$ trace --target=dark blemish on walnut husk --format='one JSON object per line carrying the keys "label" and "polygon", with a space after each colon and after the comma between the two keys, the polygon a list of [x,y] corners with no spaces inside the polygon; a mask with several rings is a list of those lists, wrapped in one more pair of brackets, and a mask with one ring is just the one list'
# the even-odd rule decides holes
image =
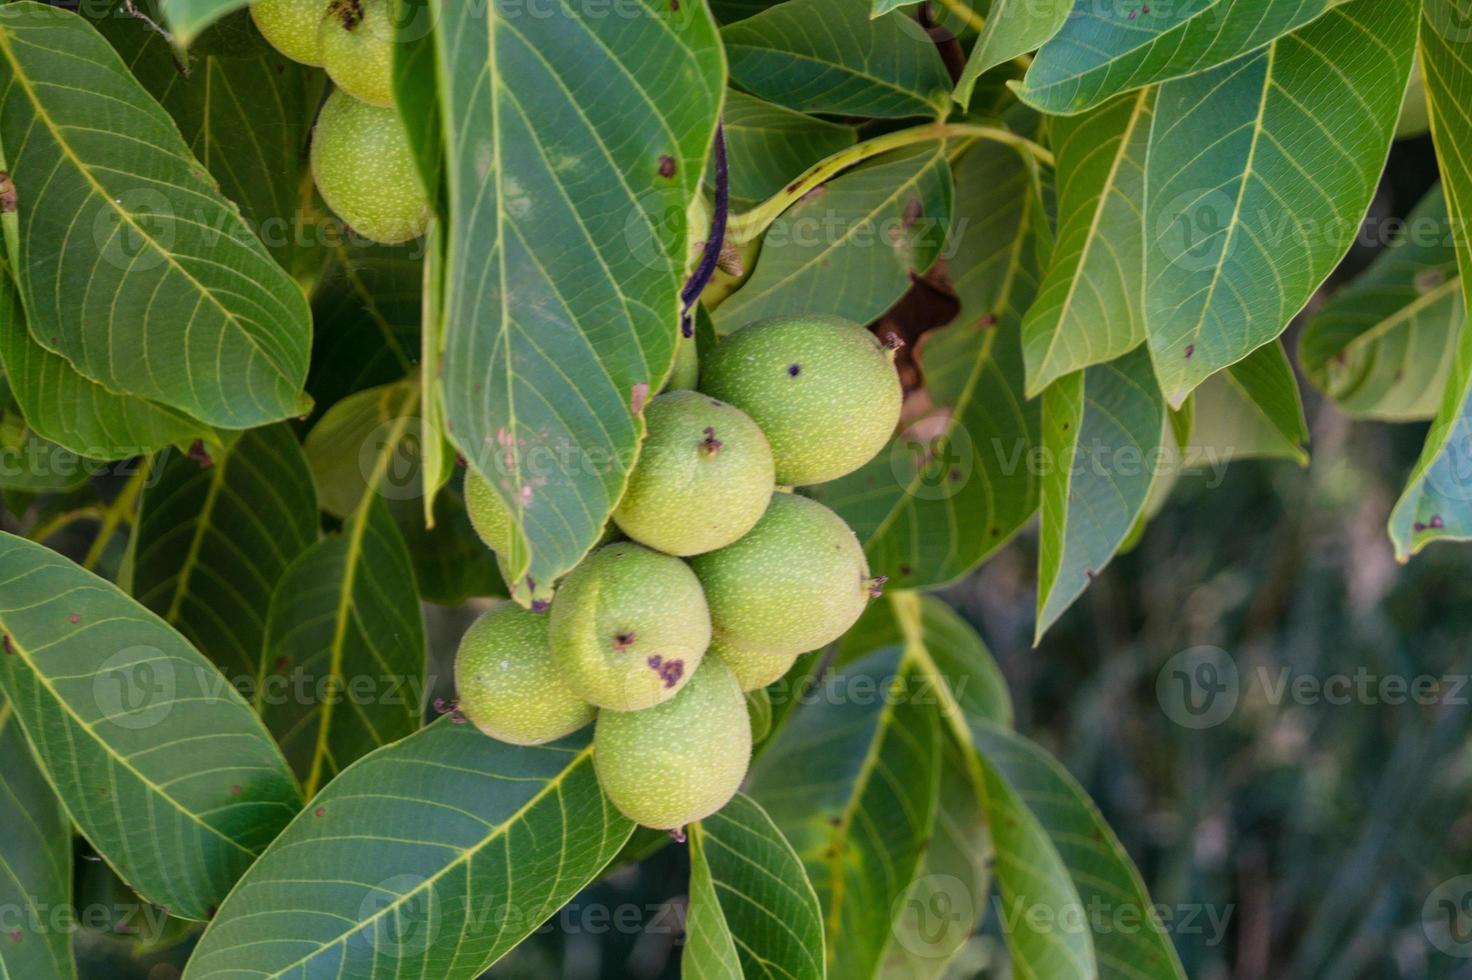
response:
{"label": "dark blemish on walnut husk", "polygon": [[627,649],[635,643],[637,636],[636,632],[631,631],[616,633],[613,642],[613,648],[617,651],[622,651]]}
{"label": "dark blemish on walnut husk", "polygon": [[676,686],[684,673],[684,661],[680,659],[666,660],[657,654],[649,657],[646,662],[649,667],[657,673],[667,689]]}
{"label": "dark blemish on walnut husk", "polygon": [[716,437],[716,433],[714,427],[707,426],[703,431],[705,437],[700,444],[702,453],[707,459],[712,458],[718,454],[724,444]]}
{"label": "dark blemish on walnut husk", "polygon": [[788,366],[787,373],[790,377],[796,377],[801,373],[801,368],[799,364],[793,363]]}
{"label": "dark blemish on walnut husk", "polygon": [[364,18],[364,12],[360,0],[335,0],[328,10],[341,24],[344,29],[350,32],[356,30],[361,24]]}
{"label": "dark blemish on walnut husk", "polygon": [[664,178],[670,178],[674,176],[676,169],[676,164],[674,158],[668,154],[660,155],[658,170],[660,176]]}

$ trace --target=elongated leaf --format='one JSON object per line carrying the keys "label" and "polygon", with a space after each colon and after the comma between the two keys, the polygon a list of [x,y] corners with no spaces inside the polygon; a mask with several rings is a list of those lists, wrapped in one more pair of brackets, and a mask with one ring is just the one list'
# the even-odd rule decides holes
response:
{"label": "elongated leaf", "polygon": [[420,455],[421,420],[414,415],[419,403],[419,384],[412,378],[357,392],[332,405],[308,434],[303,447],[325,512],[346,519],[356,511],[374,479],[379,493],[390,498],[418,501],[422,494]]}
{"label": "elongated leaf", "polygon": [[874,117],[938,116],[948,103],[950,82],[935,45],[915,23],[900,13],[871,18],[864,4],[840,0],[789,0],[721,29],[733,81],[755,96],[801,111]]}
{"label": "elongated leaf", "polygon": [[915,694],[895,652],[885,651],[851,665],[825,686],[824,696],[798,710],[786,724],[779,739],[758,758],[751,777],[752,795],[762,804],[801,857],[823,906],[829,974],[835,978],[870,977],[878,964],[928,839],[936,801],[939,773],[939,731],[934,709]]}
{"label": "elongated leaf", "polygon": [[213,22],[233,11],[246,7],[251,0],[159,0],[159,6],[165,22],[172,32],[175,42],[181,46],[186,46]]}
{"label": "elongated leaf", "polygon": [[922,587],[955,579],[1005,543],[1036,512],[1039,476],[1028,457],[1039,441],[1039,405],[1023,398],[1019,323],[1032,299],[1052,241],[1033,174],[1020,156],[979,146],[956,163],[957,202],[950,273],[962,306],[957,322],[923,337],[918,352],[926,393],[936,408],[910,425],[877,458],[850,476],[807,490],[843,516],[864,543],[872,569],[899,587]]}
{"label": "elongated leaf", "polygon": [[1057,158],[1059,226],[1057,245],[1034,304],[1029,310],[1022,326],[1028,397],[1034,397],[1060,376],[1120,357],[1146,339],[1139,286],[1143,272],[1145,161],[1153,111],[1154,89],[1143,89],[1084,115],[1056,120],[1052,132]]}
{"label": "elongated leaf", "polygon": [[521,531],[506,557],[513,579],[549,584],[575,564],[595,542],[626,481],[642,432],[641,408],[671,368],[679,317],[678,291],[688,249],[684,212],[701,181],[725,84],[718,36],[705,5],[636,1],[637,16],[561,7],[545,17],[524,17],[513,0],[453,5],[443,7],[436,29],[447,136],[449,193],[446,324],[442,379],[448,430],[462,452],[502,496]]}
{"label": "elongated leaf", "polygon": [[1167,413],[1145,349],[1141,348],[1109,364],[1095,366],[1058,380],[1044,393],[1042,430],[1047,469],[1042,482],[1037,638],[1068,608],[1119,549],[1149,497],[1151,488],[1160,471],[1156,454],[1166,438]]}
{"label": "elongated leaf", "polygon": [[324,790],[250,870],[205,933],[184,973],[188,980],[249,976],[364,976],[381,974],[463,980],[476,977],[576,894],[617,854],[634,829],[603,796],[596,781],[587,736],[540,747],[514,747],[447,719],[357,762]]}
{"label": "elongated leaf", "polygon": [[1264,346],[1201,385],[1193,395],[1193,422],[1184,463],[1189,467],[1223,464],[1232,459],[1251,458],[1287,458],[1306,466],[1309,458],[1304,446],[1309,434],[1296,379],[1281,343]]}
{"label": "elongated leaf", "polygon": [[[64,357],[47,350],[31,335],[17,286],[10,275],[11,263],[6,261],[0,273],[0,354],[10,389],[31,428],[38,434],[81,455],[99,459],[120,459],[149,454],[170,444],[200,439],[215,443],[219,440],[208,428],[180,412],[130,396],[116,394],[80,374]],[[7,239],[13,238],[14,214],[5,218]]]}
{"label": "elongated leaf", "polygon": [[[1070,943],[1073,930],[1091,943],[1098,973],[1090,973],[1074,955],[1066,956],[1072,965],[1053,972],[1038,965],[1031,971],[1038,976],[1097,976],[1106,980],[1184,980],[1186,973],[1133,862],[1092,801],[1065,770],[1036,745],[1011,732],[984,723],[972,727],[976,749],[988,768],[993,787],[1008,787],[994,797],[998,804],[990,814],[990,825],[996,830],[998,858],[996,873],[1004,895],[1003,919],[1043,911],[1040,921],[1052,921],[1060,952]],[[1076,900],[1079,905],[1050,905],[1058,900],[1032,890],[1045,873],[1055,875],[1060,861],[1072,888],[1063,891],[1062,901]],[[1030,839],[1012,850],[1000,828],[1011,830],[1005,814],[1021,805],[1032,817],[1019,823]],[[1051,854],[1036,846],[1047,840]],[[1121,928],[1125,922],[1140,924],[1133,928]],[[1208,909],[1207,914],[1217,915],[1222,910]]]}
{"label": "elongated leaf", "polygon": [[1431,418],[1439,407],[1455,355],[1456,339],[1465,317],[1462,286],[1445,196],[1439,185],[1428,192],[1406,219],[1406,232],[1382,251],[1368,268],[1307,323],[1299,338],[1299,360],[1307,377],[1350,415],[1399,420]]}
{"label": "elongated leaf", "polygon": [[31,1],[0,6],[0,127],[18,197],[19,253],[16,272],[33,334],[47,348],[65,356],[86,376],[113,389],[169,405],[216,426],[244,428],[301,413],[309,340],[309,315],[302,292],[261,245],[194,158],[169,115],[140,87],[117,54],[91,25],[74,14]]}
{"label": "elongated leaf", "polygon": [[[1398,559],[1404,561],[1432,541],[1472,539],[1472,331],[1462,330],[1450,376],[1421,454],[1390,517],[1389,531]],[[1472,22],[1472,0],[1428,0],[1421,29],[1419,50],[1449,216],[1456,243],[1456,256],[1461,275],[1464,309],[1472,302],[1472,245],[1467,238],[1467,229],[1472,226],[1472,106],[1472,59],[1468,59],[1466,25]]]}
{"label": "elongated leaf", "polygon": [[217,24],[201,42],[182,56],[150,25],[115,8],[96,20],[97,29],[112,43],[133,75],[175,120],[192,154],[205,166],[225,196],[239,207],[242,217],[282,266],[295,273],[307,253],[323,244],[321,233],[301,205],[308,136],[321,95],[324,74],[284,57],[261,36],[244,10]]}
{"label": "elongated leaf", "polygon": [[[15,444],[6,443],[0,446],[0,488],[32,494],[63,493],[77,489],[87,482],[88,478],[103,469],[98,463],[84,458],[41,438],[33,431],[25,429],[21,439]],[[7,423],[15,418],[8,414]]]}
{"label": "elongated leaf", "polygon": [[230,449],[205,465],[183,453],[171,453],[153,464],[160,472],[145,490],[140,506],[134,548],[132,594],[175,628],[234,682],[257,680],[271,594],[290,564],[318,538],[319,526],[316,495],[306,460],[290,428],[282,425],[246,431]]}
{"label": "elongated leaf", "polygon": [[729,333],[755,320],[783,313],[824,313],[868,323],[906,293],[914,274],[924,273],[941,253],[951,219],[952,180],[942,143],[932,143],[888,154],[843,175],[788,209],[767,232],[756,267],[748,281],[711,314],[718,333]]}
{"label": "elongated leaf", "polygon": [[1411,61],[1416,6],[1413,0],[1352,0],[1307,26],[1220,68],[1164,84],[1158,97],[1146,178],[1144,303],[1146,332],[1157,375],[1170,404],[1177,408],[1202,380],[1278,336],[1348,249],[1366,210],[1384,164]]}
{"label": "elongated leaf", "polygon": [[727,93],[722,120],[728,149],[731,196],[739,200],[760,201],[778,192],[792,179],[820,160],[855,143],[857,133],[853,127],[824,121],[751,96],[736,90]]}
{"label": "elongated leaf", "polygon": [[1232,60],[1310,22],[1345,0],[1201,0],[1188,3],[1124,4],[1077,3],[1072,15],[1039,51],[1028,72],[1019,95],[1030,104],[1049,114],[1080,112],[1130,89],[1199,72]]}
{"label": "elongated leaf", "polygon": [[977,82],[983,74],[1004,63],[1041,47],[1062,28],[1073,6],[1073,0],[994,0],[987,15],[985,23],[972,49],[962,74],[955,87],[954,97],[964,108],[969,106]]}
{"label": "elongated leaf", "polygon": [[239,876],[297,811],[301,801],[286,765],[258,718],[216,669],[165,623],[110,584],[43,547],[9,535],[0,535],[0,628],[7,640],[0,660],[0,685],[41,765],[79,829],[131,886],[178,917],[206,920]]}
{"label": "elongated leaf", "polygon": [[[1010,716],[988,707],[1007,704],[999,668],[972,628],[936,599],[896,592],[889,602],[916,672],[934,695],[953,745],[965,750],[953,769],[973,792],[972,805],[979,805],[995,839],[993,870],[1003,894],[998,910],[1018,975],[1044,977],[1154,978],[1184,980],[1184,972],[1135,867],[1090,800],[1058,764],[1039,748],[1009,731]],[[931,891],[946,898],[919,911],[932,936],[940,934],[944,914],[962,912],[970,895],[979,908],[982,893],[967,890],[963,878],[930,882]],[[976,688],[996,692],[979,698],[971,693]],[[1120,928],[1126,922],[1139,924],[1137,928]]]}
{"label": "elongated leaf", "polygon": [[34,760],[9,705],[0,700],[0,820],[7,830],[0,837],[0,906],[7,910],[6,935],[0,935],[0,977],[30,980],[70,980],[77,975],[71,951],[70,922],[63,917],[72,906],[72,857],[70,821]]}
{"label": "elongated leaf", "polygon": [[752,798],[739,794],[721,810],[691,827],[691,901],[681,971],[684,977],[786,977],[795,980],[821,980],[825,975],[822,914],[816,893],[798,856],[769,816]]}
{"label": "elongated leaf", "polygon": [[308,798],[356,758],[416,731],[423,710],[426,649],[424,627],[408,550],[382,499],[369,495],[339,534],[328,537],[307,550],[283,575],[271,600],[256,705],[303,783]]}

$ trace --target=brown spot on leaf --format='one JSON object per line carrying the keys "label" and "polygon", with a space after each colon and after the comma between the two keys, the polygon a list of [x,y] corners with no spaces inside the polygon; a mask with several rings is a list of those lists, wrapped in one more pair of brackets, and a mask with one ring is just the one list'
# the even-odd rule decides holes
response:
{"label": "brown spot on leaf", "polygon": [[80,615],[76,613],[73,613],[68,616],[68,622],[74,625],[79,623],[81,619]]}
{"label": "brown spot on leaf", "polygon": [[325,816],[326,811],[325,807],[320,807],[320,806],[314,810],[314,816],[319,818]]}
{"label": "brown spot on leaf", "polygon": [[1429,525],[1431,529],[1442,529],[1444,526],[1444,521],[1440,515],[1434,515],[1430,518]]}
{"label": "brown spot on leaf", "polygon": [[15,213],[19,204],[15,186],[8,172],[0,171],[0,213]]}
{"label": "brown spot on leaf", "polygon": [[1184,351],[1184,355],[1186,359],[1190,359],[1194,353],[1194,344],[1188,344]]}
{"label": "brown spot on leaf", "polygon": [[922,201],[917,197],[910,199],[905,206],[902,217],[902,222],[905,229],[909,229],[918,221],[922,214]]}
{"label": "brown spot on leaf", "polygon": [[212,456],[205,446],[202,440],[195,440],[190,446],[187,454],[188,458],[198,464],[201,469],[209,469],[215,464]]}
{"label": "brown spot on leaf", "polygon": [[673,177],[676,171],[676,164],[675,159],[670,155],[664,154],[659,157],[658,171],[660,176],[664,178],[669,178]]}
{"label": "brown spot on leaf", "polygon": [[644,382],[638,382],[631,388],[630,405],[632,414],[641,415],[649,395],[649,384]]}

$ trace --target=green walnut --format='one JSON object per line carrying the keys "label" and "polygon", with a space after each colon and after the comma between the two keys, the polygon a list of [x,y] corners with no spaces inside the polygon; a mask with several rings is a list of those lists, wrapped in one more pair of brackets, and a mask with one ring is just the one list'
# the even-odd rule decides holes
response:
{"label": "green walnut", "polygon": [[505,556],[509,554],[512,543],[512,516],[504,503],[485,479],[475,469],[469,469],[465,479],[465,500],[468,516],[479,537],[495,554],[502,578],[506,581],[511,598],[521,605],[537,612],[547,607],[554,592],[549,583],[539,583],[528,577],[517,579],[512,576]]}
{"label": "green walnut", "polygon": [[602,789],[625,816],[646,827],[675,830],[715,813],[736,794],[750,764],[752,737],[747,705],[734,674],[717,659],[707,659],[689,682],[673,699],[645,711],[600,711],[594,735],[594,764]]}
{"label": "green walnut", "polygon": [[763,517],[749,533],[728,547],[691,558],[691,566],[705,588],[715,638],[724,645],[777,657],[799,654],[825,646],[848,631],[883,582],[869,577],[867,562],[858,540],[843,520],[822,504],[801,496],[781,492],[774,494]]}
{"label": "green walnut", "polygon": [[319,45],[323,67],[336,85],[353,97],[377,106],[388,107],[395,105],[393,89],[393,57],[395,33],[390,0],[332,0],[319,27]]}
{"label": "green walnut", "polygon": [[723,637],[714,637],[707,654],[718,658],[732,670],[744,692],[756,691],[764,688],[781,678],[791,669],[799,654],[771,654],[742,647]]}
{"label": "green walnut", "polygon": [[902,392],[891,354],[870,331],[855,323],[827,316],[781,316],[753,323],[722,339],[702,366],[702,391],[746,411],[764,431],[773,451],[779,485],[800,486],[825,482],[854,471],[874,457],[889,440],[899,420]]}
{"label": "green walnut", "polygon": [[647,436],[622,499],[612,515],[615,523],[630,539],[667,554],[688,556],[724,547],[748,532],[761,517],[774,488],[774,466],[768,443],[759,426],[737,408],[692,391],[673,391],[655,398],[646,408]]}
{"label": "green walnut", "polygon": [[256,0],[250,6],[251,16],[262,36],[281,53],[294,61],[313,66],[323,65],[318,33],[327,5],[327,0]]}
{"label": "green walnut", "polygon": [[311,152],[311,167],[318,190],[330,208],[354,231],[373,241],[388,244],[406,242],[424,233],[429,219],[429,202],[422,185],[407,134],[395,109],[369,105],[336,88],[324,103],[314,131]]}
{"label": "green walnut", "polygon": [[701,662],[711,638],[710,614],[699,581],[684,561],[629,542],[620,542],[603,547],[584,560],[563,580],[551,610],[551,637],[554,661],[573,692],[599,707],[623,712],[644,709],[671,699],[687,684]]}
{"label": "green walnut", "polygon": [[484,614],[473,623],[463,637],[455,661],[454,670],[459,709],[466,718],[484,733],[507,743],[533,745],[553,741],[584,727],[594,719],[595,709],[565,685],[552,659],[547,616],[505,604]]}

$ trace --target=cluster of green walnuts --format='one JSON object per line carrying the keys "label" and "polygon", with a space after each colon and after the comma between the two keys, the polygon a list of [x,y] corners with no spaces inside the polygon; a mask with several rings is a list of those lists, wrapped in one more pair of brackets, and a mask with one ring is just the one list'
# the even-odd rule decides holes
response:
{"label": "cluster of green walnuts", "polygon": [[[604,542],[564,578],[552,599],[496,607],[473,624],[462,641],[455,667],[459,710],[487,735],[515,744],[539,744],[563,737],[595,721],[594,765],[605,793],[626,816],[644,826],[676,830],[721,808],[738,789],[749,766],[753,741],[745,693],[766,687],[786,673],[800,654],[823,647],[848,631],[883,582],[871,578],[861,544],[839,515],[790,488],[829,481],[861,467],[884,447],[899,419],[902,392],[891,354],[864,326],[832,318],[796,316],[756,322],[726,337],[701,360],[699,390],[667,390],[646,406],[647,436]],[[472,470],[466,497],[474,527],[492,549],[502,554],[510,533],[510,515],[497,492]]]}
{"label": "cluster of green walnuts", "polygon": [[301,63],[323,67],[335,84],[318,117],[312,136],[311,167],[317,189],[324,201],[355,233],[387,245],[409,241],[425,233],[430,213],[429,201],[417,172],[413,152],[395,104],[392,75],[395,38],[392,0],[253,0],[250,13],[263,36],[284,55]]}

